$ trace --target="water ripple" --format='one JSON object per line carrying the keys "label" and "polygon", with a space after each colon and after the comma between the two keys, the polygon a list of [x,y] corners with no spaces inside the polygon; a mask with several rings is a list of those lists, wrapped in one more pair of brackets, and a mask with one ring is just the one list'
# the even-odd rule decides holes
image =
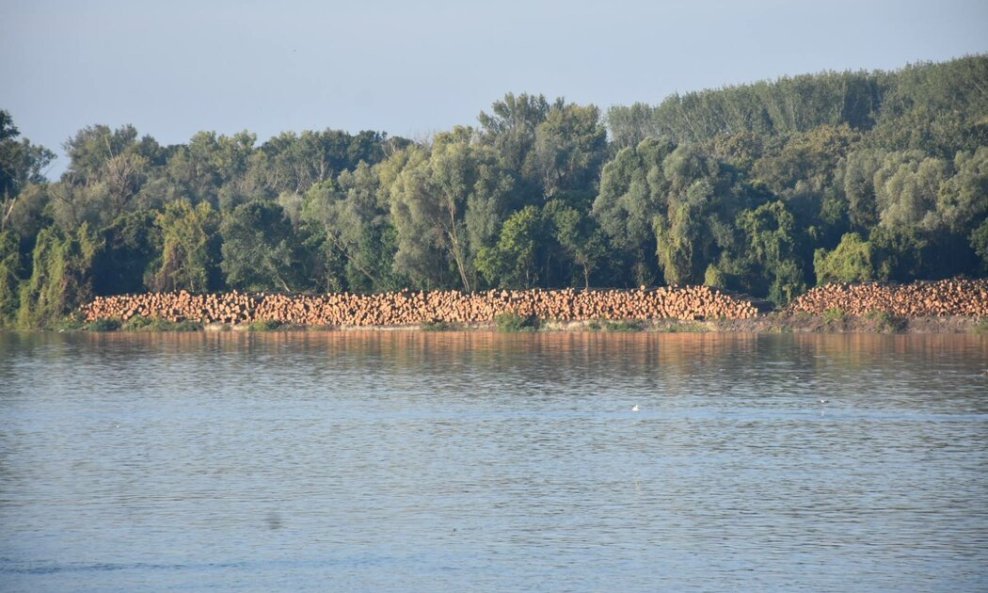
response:
{"label": "water ripple", "polygon": [[632,335],[363,334],[208,335],[171,336],[0,334],[0,589],[7,591],[436,591],[754,590],[881,591],[986,590],[988,580],[988,400],[980,373],[988,356],[988,339],[976,336],[790,336]]}

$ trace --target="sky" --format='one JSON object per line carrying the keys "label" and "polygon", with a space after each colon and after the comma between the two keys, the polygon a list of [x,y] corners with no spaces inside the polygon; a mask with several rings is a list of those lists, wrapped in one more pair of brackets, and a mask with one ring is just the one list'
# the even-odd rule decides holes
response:
{"label": "sky", "polygon": [[23,136],[61,155],[47,175],[55,179],[66,167],[62,143],[88,125],[133,126],[164,144],[186,143],[197,131],[210,130],[223,134],[252,130],[260,143],[283,131],[342,129],[352,133],[368,129],[420,140],[456,125],[477,125],[477,115],[508,92],[538,94],[606,108],[638,102],[657,104],[671,94],[830,70],[892,70],[916,62],[937,62],[988,51],[988,0],[502,0],[495,2],[460,0],[169,0],[0,0],[0,108],[8,111]]}

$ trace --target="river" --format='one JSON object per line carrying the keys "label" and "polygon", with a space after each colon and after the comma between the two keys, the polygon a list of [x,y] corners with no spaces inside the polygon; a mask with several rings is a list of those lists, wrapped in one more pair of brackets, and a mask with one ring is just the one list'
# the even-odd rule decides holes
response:
{"label": "river", "polygon": [[0,333],[0,592],[216,591],[220,592],[651,591],[986,591],[988,582],[988,336],[808,335],[400,332],[125,334]]}

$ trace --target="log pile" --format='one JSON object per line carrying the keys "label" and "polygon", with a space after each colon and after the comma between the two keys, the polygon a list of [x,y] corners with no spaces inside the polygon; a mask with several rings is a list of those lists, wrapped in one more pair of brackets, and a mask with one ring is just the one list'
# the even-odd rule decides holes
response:
{"label": "log pile", "polygon": [[136,316],[152,319],[163,319],[174,322],[189,320],[204,323],[225,323],[230,324],[249,323],[254,321],[258,302],[255,296],[236,292],[213,294],[191,294],[185,291],[170,293],[152,293],[99,297],[80,308],[86,321],[94,321],[106,319],[115,319],[126,321]]}
{"label": "log pile", "polygon": [[917,282],[909,285],[891,286],[875,284],[852,285],[835,283],[813,289],[795,300],[787,307],[787,312],[820,315],[828,311],[838,310],[847,315],[858,316],[881,313],[903,318],[961,316],[988,317],[988,280],[951,279],[932,282]]}
{"label": "log pile", "polygon": [[629,290],[497,290],[468,294],[455,291],[403,291],[366,295],[340,293],[320,295],[247,294],[237,292],[197,295],[186,292],[145,294],[99,297],[80,309],[87,322],[108,319],[126,321],[135,316],[202,323],[240,324],[264,321],[310,326],[399,326],[435,323],[490,323],[497,315],[507,312],[547,320],[570,321],[588,320],[711,319],[746,319],[756,317],[757,311],[752,304],[704,286]]}

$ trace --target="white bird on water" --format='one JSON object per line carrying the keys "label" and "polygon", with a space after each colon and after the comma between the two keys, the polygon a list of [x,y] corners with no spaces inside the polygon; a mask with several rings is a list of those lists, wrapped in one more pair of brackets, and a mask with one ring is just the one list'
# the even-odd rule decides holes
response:
{"label": "white bird on water", "polygon": [[639,407],[638,404],[635,404],[631,409],[632,412],[637,412],[639,411]]}

